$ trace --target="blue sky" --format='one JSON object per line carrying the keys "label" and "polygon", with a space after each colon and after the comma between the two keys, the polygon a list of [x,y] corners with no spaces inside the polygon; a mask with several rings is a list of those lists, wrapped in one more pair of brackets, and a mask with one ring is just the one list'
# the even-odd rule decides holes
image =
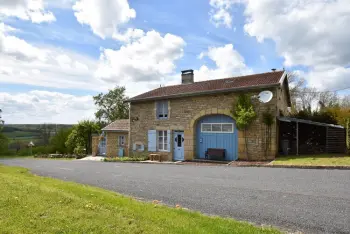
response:
{"label": "blue sky", "polygon": [[[345,0],[331,1],[326,0],[298,1],[276,0],[276,4],[271,4],[274,0],[210,0],[172,1],[150,0],[67,0],[63,1],[41,0],[34,6],[29,4],[34,0],[17,1],[5,0],[0,7],[0,106],[4,111],[4,119],[9,123],[27,123],[52,122],[73,123],[83,118],[93,118],[94,107],[91,96],[119,85],[126,86],[128,95],[133,96],[159,86],[180,83],[180,70],[195,69],[195,80],[206,80],[268,71],[273,68],[295,71],[308,81],[308,85],[323,90],[334,90],[350,84],[349,78],[350,52],[342,47],[350,40],[350,33],[344,31],[344,24],[350,17],[349,5]],[[342,17],[336,17],[339,12],[343,12]],[[327,12],[323,16],[319,12]]]}

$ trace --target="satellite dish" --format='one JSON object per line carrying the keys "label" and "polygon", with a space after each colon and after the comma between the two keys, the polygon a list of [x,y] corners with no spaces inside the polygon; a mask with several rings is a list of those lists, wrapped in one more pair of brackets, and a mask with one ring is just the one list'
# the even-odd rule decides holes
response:
{"label": "satellite dish", "polygon": [[263,91],[259,93],[258,97],[259,101],[263,103],[267,103],[271,101],[273,97],[273,93],[270,91]]}

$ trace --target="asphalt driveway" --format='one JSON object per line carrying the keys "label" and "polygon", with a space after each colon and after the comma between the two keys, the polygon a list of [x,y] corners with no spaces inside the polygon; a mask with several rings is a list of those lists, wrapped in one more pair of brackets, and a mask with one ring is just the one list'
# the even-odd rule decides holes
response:
{"label": "asphalt driveway", "polygon": [[12,159],[8,160],[0,160],[4,164],[29,168],[36,174],[92,185],[148,200],[159,200],[169,205],[179,204],[184,207],[210,214],[230,217],[240,220],[245,220],[260,224],[269,224],[293,231],[302,231],[306,233],[350,233],[350,171],[344,170],[318,170],[296,169],[266,168],[238,168],[223,166],[164,165],[123,163],[109,163],[84,161],[45,160],[25,159]]}

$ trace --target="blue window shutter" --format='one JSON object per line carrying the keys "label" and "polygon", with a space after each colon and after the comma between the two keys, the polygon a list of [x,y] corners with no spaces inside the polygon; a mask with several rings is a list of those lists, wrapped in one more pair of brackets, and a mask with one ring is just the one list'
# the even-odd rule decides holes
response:
{"label": "blue window shutter", "polygon": [[171,147],[170,143],[171,145],[171,130],[167,130],[167,138],[168,152],[172,151],[169,149],[171,149],[170,145]]}
{"label": "blue window shutter", "polygon": [[155,152],[157,147],[156,146],[157,139],[155,138],[157,137],[156,130],[149,130],[148,133],[148,151],[151,152]]}

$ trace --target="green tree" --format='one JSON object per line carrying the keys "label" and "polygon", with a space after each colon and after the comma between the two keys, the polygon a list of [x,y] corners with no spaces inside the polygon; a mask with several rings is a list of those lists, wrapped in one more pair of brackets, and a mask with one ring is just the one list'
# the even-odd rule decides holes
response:
{"label": "green tree", "polygon": [[5,122],[2,118],[1,113],[2,113],[2,109],[0,109],[0,131],[1,131]]}
{"label": "green tree", "polygon": [[73,128],[67,139],[66,143],[65,144],[67,148],[69,148],[73,149],[74,153],[79,154],[83,153],[82,151],[87,154],[90,154],[92,151],[92,134],[101,132],[100,131],[100,127],[95,121],[87,120],[82,120],[84,121],[80,121],[77,125],[73,126]]}
{"label": "green tree", "polygon": [[129,116],[129,104],[125,102],[128,99],[125,95],[125,87],[117,86],[115,89],[109,90],[107,94],[101,93],[93,97],[94,102],[97,107],[97,111],[95,114],[95,116],[99,122],[103,125],[110,123],[118,119],[127,119]]}
{"label": "green tree", "polygon": [[1,115],[2,111],[0,108],[0,154],[7,152],[8,148],[8,145],[9,141],[7,137],[3,134],[1,132],[3,128],[4,122],[4,120],[3,120]]}
{"label": "green tree", "polygon": [[54,151],[58,151],[60,153],[73,153],[73,148],[69,147],[65,146],[67,145],[65,144],[68,139],[68,137],[71,133],[72,132],[72,128],[66,129],[62,128],[51,138],[50,145],[53,147]]}
{"label": "green tree", "polygon": [[251,158],[249,158],[246,133],[248,128],[257,116],[257,115],[253,107],[253,105],[251,101],[250,96],[244,94],[240,94],[237,101],[233,106],[231,112],[236,122],[237,127],[238,129],[243,131],[244,132],[246,153],[249,160]]}

